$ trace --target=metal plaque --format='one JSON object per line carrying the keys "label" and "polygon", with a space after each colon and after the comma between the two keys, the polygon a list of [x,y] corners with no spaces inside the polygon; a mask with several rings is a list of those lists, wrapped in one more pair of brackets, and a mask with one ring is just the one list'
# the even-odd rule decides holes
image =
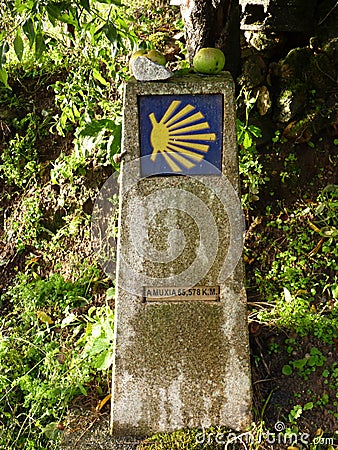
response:
{"label": "metal plaque", "polygon": [[143,289],[145,302],[170,301],[219,301],[219,295],[220,291],[219,286],[196,286],[191,288],[179,287],[160,287],[144,287]]}

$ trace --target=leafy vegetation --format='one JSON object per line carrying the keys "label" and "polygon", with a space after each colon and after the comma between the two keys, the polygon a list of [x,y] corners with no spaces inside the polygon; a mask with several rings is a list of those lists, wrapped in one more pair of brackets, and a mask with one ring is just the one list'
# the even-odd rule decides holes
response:
{"label": "leafy vegetation", "polygon": [[[121,136],[122,85],[128,78],[128,56],[137,46],[164,51],[172,67],[189,71],[182,39],[182,21],[175,11],[135,2],[124,8],[119,0],[96,2],[77,0],[61,2],[4,2],[0,0],[3,22],[0,32],[0,118],[1,234],[0,361],[0,449],[46,450],[57,449],[66,424],[68,410],[74,399],[91,394],[97,405],[102,405],[110,392],[110,369],[112,358],[114,284],[104,277],[90,248],[90,222],[93,203],[102,184],[118,167],[113,156],[120,152]],[[302,418],[326,410],[329,417],[337,421],[338,365],[331,360],[338,341],[338,280],[337,276],[338,186],[326,175],[324,165],[305,187],[299,188],[303,158],[294,141],[305,135],[316,120],[331,121],[334,109],[316,102],[316,93],[313,89],[306,117],[290,123],[284,131],[276,130],[262,152],[259,142],[265,131],[251,119],[256,115],[257,96],[254,90],[243,87],[238,98],[237,126],[242,197],[248,228],[245,256],[248,270],[249,321],[255,329],[283,330],[283,340],[269,342],[266,353],[270,359],[279,358],[278,377],[297,383],[311,382],[313,386],[303,392],[299,389],[279,413],[288,426],[284,435],[300,430]],[[154,436],[140,444],[140,448],[166,449],[225,448],[215,438],[228,436],[229,430],[210,428],[205,441],[199,442],[201,430],[187,430]],[[260,403],[256,402],[256,415],[247,448],[258,449],[267,426],[264,422],[272,391]],[[324,138],[313,132],[305,141],[306,151],[321,153]],[[254,355],[254,368],[264,363],[265,354]],[[308,335],[317,340],[304,350],[301,344]],[[329,149],[337,145],[337,139],[329,134]],[[329,167],[334,166],[335,152],[329,152]],[[315,389],[314,376],[324,388],[321,392]],[[288,192],[288,200],[284,202],[278,191]],[[313,443],[311,448],[325,448]]]}
{"label": "leafy vegetation", "polygon": [[[109,371],[112,361],[113,319],[111,282],[103,277],[89,248],[90,206],[100,185],[112,170],[114,154],[120,151],[121,125],[121,83],[126,77],[125,54],[133,48],[137,38],[118,2],[108,5],[96,3],[89,8],[89,2],[47,3],[18,3],[4,7],[10,26],[1,31],[0,104],[1,144],[0,171],[3,182],[1,194],[4,230],[2,237],[5,248],[2,261],[4,291],[0,300],[1,319],[0,324],[0,449],[47,449],[58,448],[68,409],[74,398],[92,392],[98,401],[110,393]],[[66,35],[60,23],[66,24]],[[89,177],[93,171],[98,177]]]}
{"label": "leafy vegetation", "polygon": [[262,136],[261,130],[256,126],[249,123],[250,112],[254,108],[257,98],[253,96],[251,91],[246,89],[242,89],[241,94],[239,98],[243,97],[243,99],[245,110],[245,118],[243,121],[239,118],[236,119],[237,133],[237,139],[239,147],[239,172],[241,179],[241,185],[242,189],[241,196],[242,203],[245,208],[250,208],[253,202],[259,200],[259,192],[260,188],[268,179],[263,170],[263,166],[259,159],[259,154],[256,144],[257,138]]}
{"label": "leafy vegetation", "polygon": [[[98,370],[106,370],[110,366],[112,357],[111,344],[113,337],[112,325],[113,314],[108,304],[89,308],[93,281],[99,274],[91,267],[75,282],[67,281],[56,272],[43,280],[34,273],[20,273],[11,287],[1,301],[0,306],[10,310],[1,322],[0,363],[2,369],[0,377],[1,396],[0,423],[0,447],[8,449],[23,448],[46,449],[46,442],[50,442],[50,448],[57,448],[57,440],[63,427],[62,423],[70,401],[77,395],[86,394],[89,385],[102,395],[108,389],[97,374]],[[11,430],[9,435],[6,430]]]}
{"label": "leafy vegetation", "polygon": [[329,185],[322,190],[313,204],[304,204],[291,212],[285,208],[279,217],[269,221],[266,226],[269,231],[265,236],[261,236],[262,251],[258,258],[260,263],[267,260],[268,253],[271,259],[271,264],[264,264],[264,270],[257,268],[254,273],[258,289],[274,307],[268,311],[262,311],[258,313],[259,319],[270,323],[278,321],[279,325],[295,330],[299,334],[304,336],[310,333],[331,345],[338,336],[337,281],[338,259],[336,240],[337,236],[338,198],[338,185]]}

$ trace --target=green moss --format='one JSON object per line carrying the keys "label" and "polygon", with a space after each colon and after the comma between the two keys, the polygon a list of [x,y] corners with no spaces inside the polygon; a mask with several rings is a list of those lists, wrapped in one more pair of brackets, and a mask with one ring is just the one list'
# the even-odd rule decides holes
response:
{"label": "green moss", "polygon": [[223,427],[211,427],[204,430],[193,428],[195,429],[184,429],[175,431],[171,433],[162,433],[156,434],[145,440],[138,446],[138,450],[167,450],[171,449],[184,450],[219,450],[224,448],[224,446],[231,437],[230,435],[231,431],[227,428]]}

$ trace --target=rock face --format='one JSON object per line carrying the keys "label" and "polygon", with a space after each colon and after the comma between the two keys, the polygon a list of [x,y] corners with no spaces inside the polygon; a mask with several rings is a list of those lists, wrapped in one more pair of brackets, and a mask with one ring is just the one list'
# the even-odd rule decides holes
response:
{"label": "rock face", "polygon": [[272,101],[271,100],[269,91],[267,87],[266,86],[262,86],[258,88],[257,93],[257,101],[256,105],[259,113],[262,116],[266,115],[272,105]]}
{"label": "rock face", "polygon": [[241,29],[246,30],[259,30],[290,31],[305,31],[310,30],[313,25],[315,7],[318,0],[240,0],[241,12],[242,12],[241,21]]}
{"label": "rock face", "polygon": [[267,69],[264,60],[258,53],[254,53],[247,58],[243,63],[242,73],[238,80],[240,85],[244,85],[248,88],[256,87],[264,83]]}
{"label": "rock face", "polygon": [[288,122],[295,117],[296,114],[303,110],[306,100],[306,92],[302,83],[295,83],[282,89],[279,95],[276,100],[276,108],[274,116],[275,121],[284,123]]}
{"label": "rock face", "polygon": [[171,78],[174,74],[163,66],[152,61],[146,57],[140,56],[131,61],[130,64],[134,77],[139,81],[150,81],[165,80]]}
{"label": "rock face", "polygon": [[291,50],[284,59],[279,62],[275,69],[279,79],[279,91],[276,96],[274,120],[285,123],[289,121],[304,110],[308,102],[308,97],[311,90],[315,95],[324,96],[330,89],[334,90],[336,85],[336,74],[334,62],[325,51],[315,51],[311,49],[311,42],[309,47],[296,48]]}

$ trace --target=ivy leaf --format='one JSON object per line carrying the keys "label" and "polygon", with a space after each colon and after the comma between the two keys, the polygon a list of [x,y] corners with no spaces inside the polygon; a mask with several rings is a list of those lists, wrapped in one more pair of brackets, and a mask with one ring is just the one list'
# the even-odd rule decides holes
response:
{"label": "ivy leaf", "polygon": [[14,48],[16,55],[21,62],[22,58],[24,50],[24,44],[20,34],[19,29],[14,40]]}

